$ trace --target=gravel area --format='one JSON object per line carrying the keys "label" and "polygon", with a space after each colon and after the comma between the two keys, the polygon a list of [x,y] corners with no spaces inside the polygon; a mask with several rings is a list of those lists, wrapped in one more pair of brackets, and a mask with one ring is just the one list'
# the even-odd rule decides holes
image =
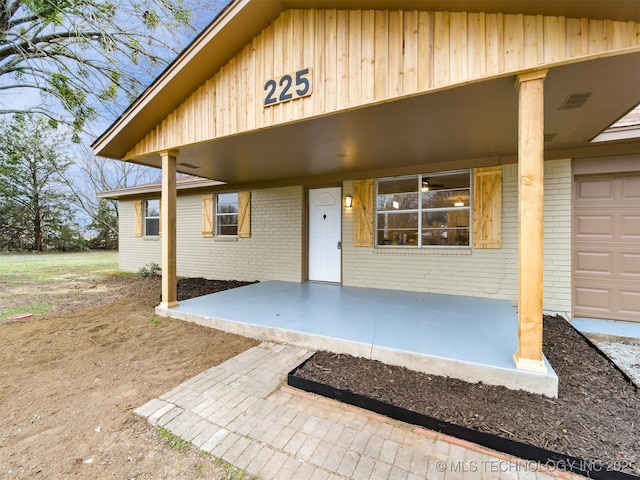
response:
{"label": "gravel area", "polygon": [[594,340],[595,345],[621,369],[626,373],[637,386],[640,386],[640,338],[636,344],[629,341],[623,341],[615,342]]}

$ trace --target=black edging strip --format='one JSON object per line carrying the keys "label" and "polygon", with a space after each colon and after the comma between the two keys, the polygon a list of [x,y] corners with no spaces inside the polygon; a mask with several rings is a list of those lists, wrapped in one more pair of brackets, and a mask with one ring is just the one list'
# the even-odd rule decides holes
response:
{"label": "black edging strip", "polygon": [[424,427],[431,430],[465,440],[510,455],[545,465],[551,468],[557,468],[598,480],[639,480],[639,476],[616,470],[612,470],[593,461],[589,461],[566,455],[488,433],[475,430],[438,419],[355,393],[333,387],[297,376],[296,371],[305,365],[310,358],[293,369],[288,375],[288,385],[308,392],[317,394],[368,410],[407,423]]}
{"label": "black edging strip", "polygon": [[634,388],[636,392],[640,392],[640,387],[620,366],[616,364],[614,360],[611,358],[592,341],[588,338],[586,334],[579,330],[570,322],[564,319],[578,335],[584,339],[586,343],[608,362],[614,369],[618,371],[629,384]]}

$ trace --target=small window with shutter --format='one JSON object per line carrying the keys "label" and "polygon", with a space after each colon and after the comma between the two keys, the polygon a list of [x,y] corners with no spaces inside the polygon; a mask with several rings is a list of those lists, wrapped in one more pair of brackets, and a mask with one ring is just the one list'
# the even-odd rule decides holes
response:
{"label": "small window with shutter", "polygon": [[248,191],[235,192],[215,194],[208,194],[202,195],[202,237],[233,237],[246,238],[250,237],[250,213],[251,207],[249,190]]}
{"label": "small window with shutter", "polygon": [[154,199],[152,200],[148,200],[144,202],[144,234],[147,236],[159,236],[160,232],[160,199]]}

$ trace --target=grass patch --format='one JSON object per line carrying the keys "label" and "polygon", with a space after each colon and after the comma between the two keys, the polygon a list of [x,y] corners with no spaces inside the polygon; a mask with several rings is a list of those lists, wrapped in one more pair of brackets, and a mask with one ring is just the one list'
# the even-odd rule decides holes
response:
{"label": "grass patch", "polygon": [[42,314],[50,312],[50,306],[43,304],[35,303],[26,306],[20,307],[4,308],[0,308],[0,322],[4,322],[9,318],[15,315],[30,313],[35,314]]}
{"label": "grass patch", "polygon": [[110,251],[106,252],[101,251],[97,252],[57,253],[35,254],[0,254],[0,278],[13,284],[22,284],[37,283],[54,280],[67,274],[81,275],[112,274],[118,272],[118,253]]}
{"label": "grass patch", "polygon": [[155,316],[153,316],[148,319],[148,323],[156,326],[161,324],[161,319]]}
{"label": "grass patch", "polygon": [[165,439],[172,449],[179,451],[186,446],[191,444],[189,442],[171,433],[170,431],[163,427],[159,427],[158,430],[159,436],[161,439]]}
{"label": "grass patch", "polygon": [[[224,480],[259,480],[259,478],[255,476],[249,476],[245,471],[234,466],[221,458],[215,458],[214,463],[218,466],[224,469],[226,476],[225,474]],[[210,455],[206,452],[200,452],[204,455]]]}

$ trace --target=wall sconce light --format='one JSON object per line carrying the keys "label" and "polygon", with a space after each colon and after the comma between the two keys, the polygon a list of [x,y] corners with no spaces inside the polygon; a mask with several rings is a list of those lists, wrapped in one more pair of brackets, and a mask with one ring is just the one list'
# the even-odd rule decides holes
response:
{"label": "wall sconce light", "polygon": [[346,195],[345,198],[345,207],[349,209],[352,208],[353,198],[353,196],[351,195]]}

